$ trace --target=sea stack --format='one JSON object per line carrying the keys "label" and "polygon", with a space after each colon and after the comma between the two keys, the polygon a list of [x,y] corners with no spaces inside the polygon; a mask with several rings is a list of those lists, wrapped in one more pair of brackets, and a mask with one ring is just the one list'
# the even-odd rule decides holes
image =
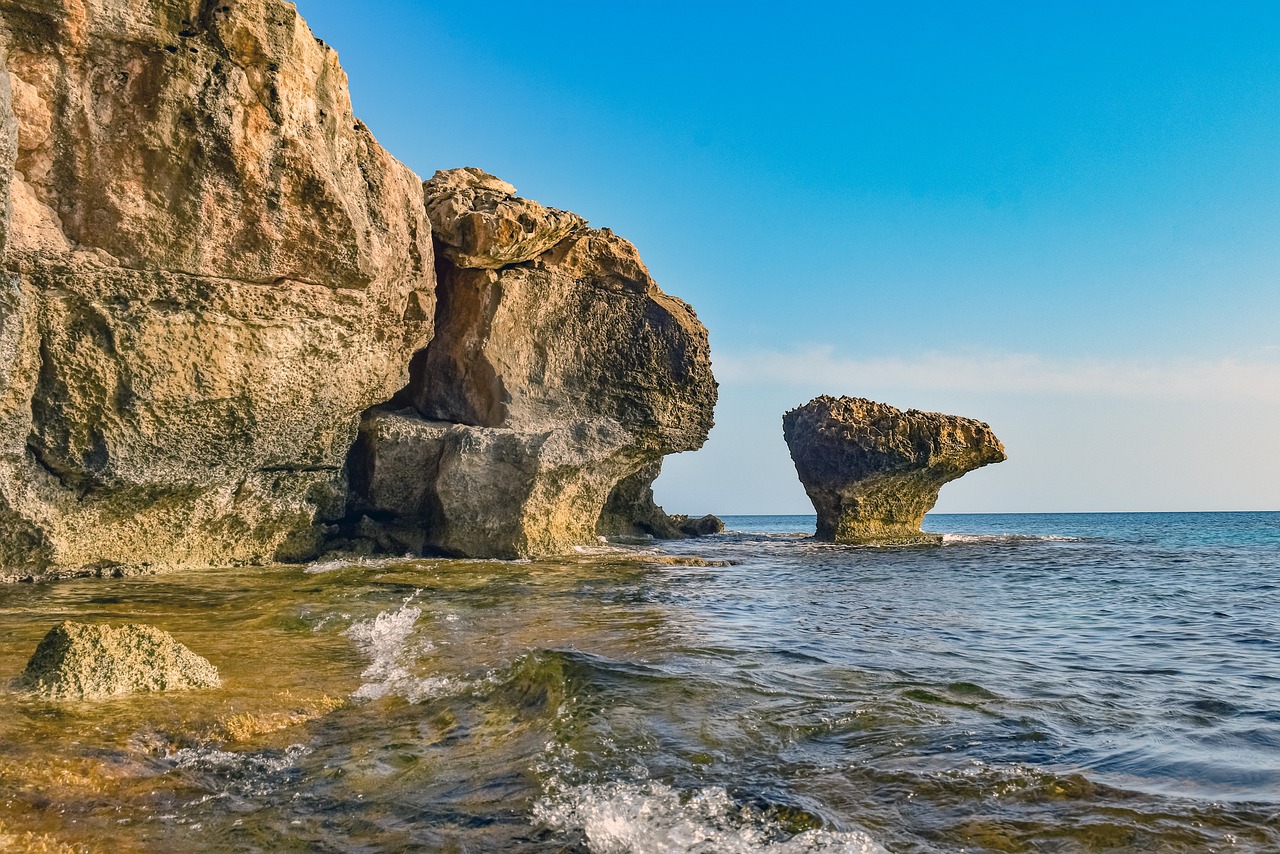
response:
{"label": "sea stack", "polygon": [[817,512],[817,539],[847,544],[908,545],[941,543],[941,536],[921,531],[924,515],[936,504],[941,486],[975,469],[1007,459],[1003,446],[986,423],[958,416],[899,409],[867,399],[821,396],[783,416],[784,435],[801,481]]}

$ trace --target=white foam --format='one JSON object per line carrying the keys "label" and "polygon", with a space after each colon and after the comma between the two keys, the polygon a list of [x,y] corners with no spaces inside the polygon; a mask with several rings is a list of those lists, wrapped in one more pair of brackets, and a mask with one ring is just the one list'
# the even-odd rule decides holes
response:
{"label": "white foam", "polygon": [[993,534],[957,534],[943,534],[943,545],[976,544],[999,544],[1041,542],[1084,542],[1084,538],[1054,535]]}
{"label": "white foam", "polygon": [[299,758],[311,752],[311,748],[300,744],[294,744],[278,755],[226,751],[210,748],[184,748],[173,753],[168,756],[176,768],[206,770],[239,770],[270,773],[282,771],[294,765]]}
{"label": "white foam", "polygon": [[345,632],[371,662],[361,675],[365,681],[352,696],[360,700],[374,700],[386,696],[399,696],[414,704],[426,699],[455,693],[468,684],[443,676],[419,676],[410,669],[410,664],[435,646],[426,640],[412,641],[422,611],[411,603],[418,594],[415,590],[396,611],[383,611],[372,619],[353,623]]}
{"label": "white foam", "polygon": [[253,797],[268,794],[284,782],[281,773],[296,765],[300,758],[312,752],[311,748],[301,744],[293,744],[282,752],[235,752],[203,747],[182,749],[167,755],[175,769],[193,773],[203,788],[217,788],[191,804],[193,805],[233,795],[240,797]]}
{"label": "white foam", "polygon": [[307,566],[304,571],[310,574],[319,574],[351,568],[385,568],[415,560],[412,555],[407,554],[403,557],[393,558],[341,558],[313,563]]}
{"label": "white foam", "polygon": [[781,827],[756,812],[735,802],[723,788],[713,787],[682,795],[674,788],[655,782],[641,784],[619,782],[566,788],[536,803],[533,810],[534,820],[559,832],[582,832],[591,851],[597,854],[738,854],[765,852],[777,854],[885,854],[885,849],[867,835],[856,831],[809,830],[786,839]]}

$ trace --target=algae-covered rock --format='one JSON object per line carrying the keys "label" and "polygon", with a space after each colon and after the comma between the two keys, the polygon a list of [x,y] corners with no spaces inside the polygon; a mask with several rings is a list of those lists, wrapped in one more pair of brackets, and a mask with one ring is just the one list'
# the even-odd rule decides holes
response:
{"label": "algae-covered rock", "polygon": [[19,687],[51,699],[96,699],[133,693],[219,687],[220,682],[217,670],[210,662],[193,652],[160,629],[145,625],[110,626],[81,624],[67,621],[53,628],[40,643],[17,683]]}
{"label": "algae-covered rock", "polygon": [[986,423],[967,418],[912,410],[905,411],[866,399],[823,396],[784,415],[784,434],[801,481],[817,512],[817,539],[846,543],[879,544],[921,544],[941,542],[941,537],[920,530],[925,515],[935,504],[942,486],[974,469],[1007,459],[1004,448]]}

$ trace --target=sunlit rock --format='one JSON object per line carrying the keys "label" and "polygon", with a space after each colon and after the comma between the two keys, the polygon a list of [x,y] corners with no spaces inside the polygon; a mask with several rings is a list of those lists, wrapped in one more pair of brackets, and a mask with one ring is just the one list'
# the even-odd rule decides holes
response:
{"label": "sunlit rock", "polygon": [[801,481],[817,512],[817,539],[843,543],[882,544],[940,543],[941,537],[921,531],[924,515],[936,504],[941,486],[975,469],[1007,459],[1003,446],[986,424],[972,419],[914,410],[904,411],[865,399],[822,396],[783,416],[784,435]]}
{"label": "sunlit rock", "polygon": [[[410,384],[389,407],[368,414],[351,465],[354,511],[361,516],[358,533],[419,550],[471,556],[513,557],[560,553],[595,540],[606,502],[616,486],[643,471],[651,482],[663,455],[700,448],[711,426],[716,393],[705,329],[685,303],[660,291],[630,243],[607,230],[588,229],[580,219],[516,197],[510,186],[473,168],[437,173],[424,187],[437,245],[439,307],[432,344],[416,358]],[[398,480],[408,465],[420,480],[412,484]]]}
{"label": "sunlit rock", "polygon": [[40,643],[17,683],[20,688],[50,699],[69,700],[97,699],[133,693],[219,687],[220,682],[216,667],[156,627],[141,625],[110,626],[81,624],[67,621],[53,628]]}
{"label": "sunlit rock", "polygon": [[435,279],[430,232],[417,176],[386,153],[353,115],[345,77],[334,52],[313,36],[291,3],[264,0],[215,4],[183,0],[0,0],[0,42],[6,46],[0,80],[0,191],[4,191],[4,281],[0,291],[0,576],[36,577],[115,566],[184,566],[301,559],[321,549],[330,523],[345,513],[344,463],[363,412],[405,385],[410,357],[431,338]]}

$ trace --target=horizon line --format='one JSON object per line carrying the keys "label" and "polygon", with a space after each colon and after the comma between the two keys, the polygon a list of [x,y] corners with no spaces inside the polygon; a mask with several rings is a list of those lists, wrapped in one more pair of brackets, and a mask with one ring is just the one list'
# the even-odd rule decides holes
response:
{"label": "horizon line", "polygon": [[[1251,509],[1249,510],[1107,510],[1085,511],[1000,511],[928,512],[925,516],[968,516],[991,515],[1167,515],[1280,513],[1280,509],[1276,510],[1263,510]],[[743,517],[756,516],[793,517],[816,516],[814,512],[807,513],[728,513],[712,514],[721,517]]]}

